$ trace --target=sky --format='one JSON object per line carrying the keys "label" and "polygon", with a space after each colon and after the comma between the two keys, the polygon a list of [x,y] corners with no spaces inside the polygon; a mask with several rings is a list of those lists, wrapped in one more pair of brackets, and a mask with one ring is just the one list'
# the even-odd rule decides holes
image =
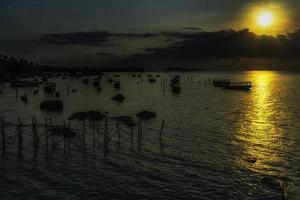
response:
{"label": "sky", "polygon": [[[121,58],[129,57],[136,54],[142,54],[150,48],[169,48],[187,38],[169,36],[164,32],[191,33],[205,31],[210,32],[233,29],[238,30],[246,28],[258,35],[264,34],[273,35],[291,33],[297,30],[300,26],[300,0],[294,0],[177,0],[49,0],[0,0],[0,22],[1,26],[0,37],[0,53],[10,55],[20,56],[37,61],[44,64],[95,64],[112,60],[114,56]],[[272,26],[266,27],[258,27],[256,17],[263,11],[271,12],[274,18]],[[61,39],[65,40],[69,37],[62,45]],[[105,34],[94,34],[96,33],[109,32]],[[71,33],[80,33],[75,36]],[[145,36],[145,32],[151,34]],[[76,59],[72,58],[76,54]]]}

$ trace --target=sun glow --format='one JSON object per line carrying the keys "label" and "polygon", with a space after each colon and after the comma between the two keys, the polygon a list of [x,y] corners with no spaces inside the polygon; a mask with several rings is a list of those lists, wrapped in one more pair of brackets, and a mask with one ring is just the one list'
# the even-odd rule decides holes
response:
{"label": "sun glow", "polygon": [[267,27],[272,25],[274,18],[273,13],[272,13],[268,11],[264,11],[260,13],[259,14],[257,20],[258,25],[259,25],[263,27]]}
{"label": "sun glow", "polygon": [[260,34],[275,35],[285,33],[291,28],[290,13],[288,7],[282,2],[275,2],[271,4],[258,3],[254,3],[250,5],[244,10],[239,26],[242,28],[248,28],[257,34],[262,35]]}

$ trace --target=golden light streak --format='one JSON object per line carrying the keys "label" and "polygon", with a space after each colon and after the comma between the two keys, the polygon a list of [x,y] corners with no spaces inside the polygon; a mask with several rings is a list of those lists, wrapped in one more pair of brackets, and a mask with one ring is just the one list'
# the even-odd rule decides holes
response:
{"label": "golden light streak", "polygon": [[250,72],[249,76],[253,77],[255,88],[252,92],[251,99],[249,96],[249,101],[251,101],[244,114],[238,122],[237,134],[235,135],[236,139],[243,150],[243,156],[236,158],[239,165],[248,166],[251,170],[270,175],[275,175],[270,163],[280,163],[282,159],[282,155],[279,155],[277,151],[285,147],[282,142],[284,134],[284,131],[277,125],[273,123],[274,119],[273,119],[276,114],[275,109],[276,103],[276,98],[272,98],[276,89],[274,84],[274,80],[276,77],[276,72],[260,71],[255,72]]}

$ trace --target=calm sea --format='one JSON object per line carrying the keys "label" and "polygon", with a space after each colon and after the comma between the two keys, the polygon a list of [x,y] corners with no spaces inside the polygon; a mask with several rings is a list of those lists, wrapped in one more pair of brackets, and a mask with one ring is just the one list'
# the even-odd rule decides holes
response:
{"label": "calm sea", "polygon": [[[117,90],[103,77],[101,81],[102,92],[98,92],[91,82],[94,77],[89,77],[89,84],[83,84],[81,79],[69,79],[54,78],[49,80],[57,84],[57,89],[64,104],[64,111],[60,113],[41,112],[39,106],[42,101],[50,97],[44,94],[41,87],[38,95],[32,95],[34,88],[19,89],[16,98],[16,90],[5,85],[1,85],[0,112],[7,122],[16,123],[19,116],[24,124],[29,123],[34,115],[40,124],[47,118],[51,118],[55,124],[61,124],[74,112],[94,110],[102,112],[108,112],[110,116],[134,116],[142,110],[148,110],[157,113],[157,118],[142,122],[143,130],[143,143],[138,146],[136,139],[131,140],[122,135],[121,142],[111,141],[109,153],[89,148],[84,152],[70,151],[65,156],[59,148],[45,156],[44,150],[39,150],[35,156],[28,147],[20,156],[13,151],[17,146],[12,129],[7,135],[12,135],[8,142],[9,149],[3,158],[0,158],[0,198],[17,200],[22,199],[173,199],[280,199],[300,199],[300,74],[287,72],[259,71],[256,72],[239,72],[151,73],[153,76],[160,75],[155,83],[148,83],[147,73],[141,74],[142,78],[132,77],[132,73],[120,73],[120,77],[113,78],[121,81],[121,89]],[[238,81],[252,81],[253,88],[249,91],[232,91],[213,87],[209,81],[215,78],[228,78]],[[181,93],[174,96],[168,81],[175,75],[180,75]],[[281,190],[261,180],[266,176],[282,186]],[[121,103],[113,102],[110,97],[121,93],[126,99]],[[165,120],[162,143],[158,138],[162,121]],[[20,95],[28,94],[28,103],[20,101]],[[81,127],[81,122],[72,122],[73,126]],[[30,140],[25,144],[30,147]]]}

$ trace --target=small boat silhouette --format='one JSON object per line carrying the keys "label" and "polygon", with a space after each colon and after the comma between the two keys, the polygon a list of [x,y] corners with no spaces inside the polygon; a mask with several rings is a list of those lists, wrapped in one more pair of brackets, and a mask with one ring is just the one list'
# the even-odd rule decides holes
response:
{"label": "small boat silhouette", "polygon": [[228,83],[224,85],[223,84],[223,88],[227,89],[236,90],[250,90],[252,87],[252,83],[250,82],[230,82]]}

